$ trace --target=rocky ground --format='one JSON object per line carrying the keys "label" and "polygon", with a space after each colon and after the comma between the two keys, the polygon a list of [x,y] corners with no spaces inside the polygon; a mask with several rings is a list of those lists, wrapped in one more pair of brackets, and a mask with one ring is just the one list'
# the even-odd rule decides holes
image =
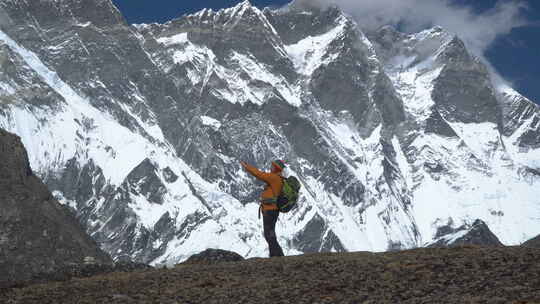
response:
{"label": "rocky ground", "polygon": [[434,248],[384,253],[354,253],[320,254],[267,259],[252,259],[244,261],[216,263],[192,262],[179,265],[172,269],[155,269],[128,273],[120,272],[87,278],[72,279],[66,282],[57,282],[3,290],[0,296],[7,303],[255,303],[481,303],[540,303],[540,249],[516,247],[491,248],[467,246],[447,249]]}

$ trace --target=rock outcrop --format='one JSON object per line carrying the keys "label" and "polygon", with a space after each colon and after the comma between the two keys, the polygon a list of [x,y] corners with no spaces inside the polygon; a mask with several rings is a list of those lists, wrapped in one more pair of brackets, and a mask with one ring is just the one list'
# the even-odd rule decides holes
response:
{"label": "rock outcrop", "polygon": [[536,248],[540,248],[540,235],[537,236],[523,243],[522,246],[527,247]]}
{"label": "rock outcrop", "polygon": [[184,263],[189,264],[213,264],[223,262],[235,262],[244,260],[244,258],[238,254],[234,252],[218,249],[208,249],[204,251],[194,255],[187,259]]}
{"label": "rock outcrop", "polygon": [[471,225],[464,225],[456,229],[452,229],[451,227],[443,227],[439,228],[435,241],[427,246],[429,247],[452,247],[468,245],[491,246],[503,246],[503,245],[493,232],[492,232],[484,221],[478,219]]}
{"label": "rock outcrop", "polygon": [[16,282],[31,280],[36,275],[46,273],[53,273],[68,265],[83,264],[85,260],[103,264],[110,264],[111,260],[85,232],[73,214],[64,206],[58,203],[44,184],[33,173],[28,161],[27,153],[19,137],[0,129],[0,280],[0,286],[10,285]]}

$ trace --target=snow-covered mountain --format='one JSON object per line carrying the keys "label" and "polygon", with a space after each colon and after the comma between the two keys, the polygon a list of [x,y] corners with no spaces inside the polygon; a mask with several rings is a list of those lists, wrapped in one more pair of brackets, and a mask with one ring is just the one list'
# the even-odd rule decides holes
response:
{"label": "snow-covered mountain", "polygon": [[287,254],[322,251],[390,250],[424,246],[441,237],[439,227],[460,227],[481,218],[504,244],[518,244],[540,233],[540,108],[506,85],[496,85],[483,63],[469,53],[460,39],[438,27],[408,36],[388,27],[367,34],[337,8],[322,9],[306,8],[294,3],[280,10],[260,10],[246,2],[220,11],[205,10],[164,24],[128,25],[110,0],[0,0],[0,126],[21,136],[29,154],[31,165],[59,200],[73,208],[89,233],[114,257],[129,256],[142,262],[174,263],[209,247],[233,250],[247,257],[267,255],[256,201],[261,188],[240,169],[240,159],[264,168],[275,158],[285,159],[304,185],[299,209],[281,217],[276,230]]}

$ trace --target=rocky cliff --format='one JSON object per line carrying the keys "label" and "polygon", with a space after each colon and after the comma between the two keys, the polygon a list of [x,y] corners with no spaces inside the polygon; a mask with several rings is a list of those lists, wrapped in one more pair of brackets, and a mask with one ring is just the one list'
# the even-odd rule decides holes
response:
{"label": "rocky cliff", "polygon": [[17,136],[0,129],[0,196],[0,285],[10,284],[17,281],[26,281],[39,274],[55,272],[64,267],[74,264],[83,264],[85,260],[103,264],[111,263],[111,258],[101,250],[95,241],[90,238],[72,213],[67,207],[59,204],[39,178],[34,175],[30,166],[25,148]]}

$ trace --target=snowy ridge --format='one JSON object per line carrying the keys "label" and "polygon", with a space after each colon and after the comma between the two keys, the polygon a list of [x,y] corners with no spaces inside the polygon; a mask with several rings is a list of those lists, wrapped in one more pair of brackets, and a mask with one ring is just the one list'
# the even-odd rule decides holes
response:
{"label": "snowy ridge", "polygon": [[[153,263],[178,262],[210,246],[233,249],[244,255],[261,256],[264,249],[262,237],[258,234],[260,223],[243,215],[245,207],[233,198],[221,192],[214,186],[207,183],[184,163],[174,156],[174,152],[168,147],[164,149],[120,125],[112,118],[94,108],[82,97],[45,66],[35,54],[21,47],[4,33],[0,31],[0,40],[21,56],[28,66],[33,70],[49,85],[64,98],[66,103],[62,112],[56,113],[54,121],[46,118],[52,115],[45,111],[33,112],[17,107],[11,107],[9,117],[1,117],[0,126],[19,135],[28,150],[32,167],[43,173],[60,171],[70,158],[78,156],[79,161],[92,161],[100,167],[111,185],[120,186],[130,171],[146,158],[151,158],[155,163],[179,173],[189,179],[189,183],[182,179],[167,185],[166,196],[162,205],[151,204],[145,196],[130,194],[131,200],[130,207],[135,213],[141,225],[151,229],[166,212],[176,217],[176,223],[181,224],[188,215],[197,213],[208,214],[212,220],[206,222],[195,232],[186,238],[173,240],[163,256],[156,259]],[[186,194],[191,193],[188,183],[195,186],[205,200],[213,205],[210,212],[195,196]],[[250,243],[259,244],[253,248],[242,239],[247,235],[251,237]],[[256,215],[257,205],[251,205],[246,208]],[[223,232],[223,227],[242,227],[232,231],[228,229]],[[91,124],[88,129],[83,128],[78,122]],[[94,226],[98,227],[106,223],[95,222]],[[80,135],[84,135],[84,144],[81,144]],[[97,204],[96,211],[103,207]],[[56,168],[51,168],[50,164],[55,164]],[[40,121],[48,121],[45,125]],[[85,154],[85,159],[79,158]]]}
{"label": "snowy ridge", "polygon": [[[504,244],[517,244],[524,235],[534,235],[540,228],[538,221],[540,217],[540,210],[535,198],[538,193],[538,180],[522,174],[517,164],[534,167],[535,163],[530,161],[536,159],[533,155],[537,150],[519,153],[516,145],[517,139],[527,126],[526,122],[510,137],[501,136],[498,125],[491,123],[472,123],[450,122],[441,117],[442,122],[448,125],[456,137],[448,137],[414,130],[410,135],[414,140],[406,149],[415,155],[413,164],[406,155],[398,157],[399,169],[406,177],[408,187],[412,190],[413,216],[423,244],[432,242],[438,227],[449,222],[467,223],[481,217]],[[436,108],[436,104],[432,97],[434,85],[445,65],[439,58],[454,37],[437,27],[432,29],[408,36],[396,46],[397,52],[387,56],[384,62],[385,70],[394,84],[404,103],[407,114],[414,118],[415,123],[425,125]],[[513,200],[516,196],[520,197],[519,202]],[[394,146],[400,145],[396,139]]]}
{"label": "snowy ridge", "polygon": [[386,60],[384,69],[394,84],[398,92],[404,100],[404,105],[408,113],[412,114],[419,121],[423,121],[431,115],[431,109],[434,105],[431,95],[434,80],[439,76],[444,66],[437,62],[437,58],[444,49],[450,40],[450,36],[439,28],[425,30],[417,34],[410,35],[403,43],[405,47],[404,50]]}
{"label": "snowy ridge", "polygon": [[158,42],[163,44],[166,46],[170,46],[176,44],[181,44],[186,43],[188,42],[187,33],[182,33],[169,37],[164,37],[157,39]]}
{"label": "snowy ridge", "polygon": [[315,37],[308,37],[292,45],[285,46],[286,51],[292,59],[296,69],[298,70],[300,74],[308,76],[313,74],[313,73],[319,66],[327,64],[336,59],[339,54],[328,54],[328,48],[332,41],[339,39],[345,29],[347,19],[343,15],[338,21],[338,25],[330,30],[326,33]]}
{"label": "snowy ridge", "polygon": [[469,231],[467,230],[462,230],[450,235],[446,235],[441,238],[441,240],[448,244],[450,244],[461,238],[466,235]]}
{"label": "snowy ridge", "polygon": [[0,94],[5,95],[10,95],[15,93],[15,89],[8,83],[2,82],[0,82]]}
{"label": "snowy ridge", "polygon": [[215,130],[217,130],[221,127],[221,123],[220,121],[208,116],[201,116],[201,119],[203,124],[211,127]]}
{"label": "snowy ridge", "polygon": [[[456,235],[439,235],[442,226],[453,230],[481,218],[505,245],[517,244],[540,233],[540,162],[540,110],[510,88],[485,85],[485,95],[463,85],[452,91],[451,85],[475,76],[487,81],[481,63],[470,58],[459,40],[438,27],[407,36],[389,28],[364,35],[349,18],[338,12],[313,11],[297,13],[261,11],[245,1],[237,6],[216,12],[207,9],[164,24],[141,25],[114,31],[94,22],[78,24],[99,33],[101,38],[62,32],[49,42],[36,38],[32,44],[33,24],[18,23],[17,28],[32,28],[23,44],[13,40],[12,31],[0,32],[0,43],[11,52],[4,58],[15,64],[16,72],[0,71],[0,126],[21,136],[29,154],[32,167],[54,190],[57,198],[74,209],[89,232],[115,259],[127,255],[137,260],[157,264],[178,262],[209,247],[233,250],[246,257],[266,256],[266,246],[257,216],[260,187],[238,164],[241,159],[265,169],[271,159],[285,159],[290,173],[300,178],[303,185],[299,208],[281,216],[276,230],[286,255],[321,251],[394,250],[424,246],[442,237],[451,241]],[[68,65],[57,57],[72,56],[72,52],[103,54],[73,80],[69,78],[83,61]],[[461,99],[474,103],[483,115],[475,115]],[[311,36],[297,29],[319,26]],[[27,92],[40,92],[37,99]]]}
{"label": "snowy ridge", "polygon": [[[115,122],[113,118],[91,106],[88,102],[58,77],[56,73],[47,68],[35,54],[21,47],[4,33],[0,30],[0,40],[7,44],[11,49],[21,56],[26,63],[39,77],[65,100],[64,112],[53,120],[48,120],[49,130],[40,127],[40,120],[52,115],[44,111],[33,113],[18,107],[12,108],[11,126],[19,127],[17,134],[24,134],[22,138],[31,156],[31,165],[42,170],[47,170],[46,163],[63,163],[76,154],[81,153],[96,162],[105,170],[109,170],[106,175],[110,178],[113,184],[118,184],[137,163],[144,159],[144,151],[152,148],[140,138],[134,139],[131,131]],[[87,151],[77,151],[75,144],[81,140],[80,134],[87,134]],[[54,136],[58,141],[47,143],[43,142],[39,143],[34,142],[35,138],[44,141]],[[111,147],[105,144],[114,143],[113,149],[115,157],[111,158],[111,152],[105,147]],[[89,125],[87,130],[80,126],[81,122]],[[142,151],[139,155],[133,153],[132,151]],[[132,157],[123,157],[125,153]],[[117,132],[109,132],[105,130],[114,130]],[[70,147],[65,145],[71,143]],[[9,126],[4,126],[9,130]],[[128,160],[120,162],[118,160]]]}
{"label": "snowy ridge", "polygon": [[[214,52],[205,46],[199,46],[190,42],[186,32],[169,37],[161,37],[156,40],[167,47],[174,47],[171,51],[174,64],[180,65],[187,64],[188,78],[194,86],[200,87],[199,91],[205,90],[211,77],[217,76],[228,84],[225,88],[208,88],[216,96],[232,103],[244,104],[248,102],[260,105],[264,104],[273,93],[274,87],[288,103],[294,106],[300,106],[301,101],[294,89],[283,76],[274,74],[263,64],[256,61],[252,55],[233,52],[226,58],[227,66],[220,64]],[[164,71],[168,72],[171,67],[163,65]],[[249,79],[245,80],[243,75],[247,75]],[[262,88],[260,82],[267,84]]]}
{"label": "snowy ridge", "polygon": [[[353,174],[355,178],[351,183],[360,182],[366,189],[366,193],[361,197],[353,198],[353,202],[346,202],[340,197],[333,194],[328,195],[323,193],[317,195],[315,199],[319,207],[319,213],[325,217],[332,232],[336,234],[343,243],[346,249],[352,251],[366,250],[373,251],[385,251],[394,240],[400,240],[403,246],[415,247],[416,237],[411,229],[414,225],[408,212],[403,208],[403,204],[391,197],[385,197],[391,189],[383,189],[378,186],[384,178],[384,170],[383,165],[384,157],[382,153],[381,136],[381,127],[376,128],[369,137],[364,139],[354,128],[354,123],[348,119],[342,120],[334,118],[328,113],[321,112],[316,114],[318,123],[322,124],[319,130],[327,144],[335,149],[334,153],[342,163],[346,165],[347,171]],[[321,191],[323,186],[310,179],[307,187],[311,189],[320,189],[313,192]],[[376,197],[382,200],[375,204],[357,204],[365,200],[369,201]],[[397,211],[391,215],[386,212],[389,208]],[[348,207],[352,203],[356,205]]]}
{"label": "snowy ridge", "polygon": [[505,85],[500,85],[497,89],[499,93],[503,95],[505,99],[510,101],[512,105],[518,108],[524,103],[526,110],[522,112],[515,111],[516,116],[512,117],[513,119],[518,125],[517,129],[509,136],[503,138],[506,146],[513,159],[523,165],[540,171],[540,149],[532,147],[528,147],[525,145],[520,145],[523,137],[527,136],[528,133],[535,133],[540,131],[540,107],[524,97],[513,89]]}
{"label": "snowy ridge", "polygon": [[271,44],[281,56],[286,56],[286,53],[282,46],[279,36],[276,30],[266,17],[261,10],[251,4],[249,0],[238,3],[235,7],[221,9],[216,12],[211,9],[204,9],[191,15],[187,15],[186,18],[191,18],[203,23],[208,23],[209,21],[215,24],[219,24],[229,31],[234,31],[239,29],[237,28],[244,26],[247,21],[252,22],[251,26],[256,26],[262,29],[263,33],[259,33],[265,38],[270,40]]}
{"label": "snowy ridge", "polygon": [[[297,92],[294,91],[284,78],[274,75],[269,71],[263,65],[258,63],[251,58],[245,55],[234,52],[231,57],[231,62],[250,77],[251,81],[262,82],[269,84],[271,87],[276,88],[284,99],[290,104],[294,106],[299,107],[302,103]],[[237,89],[244,91],[244,95],[249,94],[250,91],[255,94],[254,99],[260,101],[257,103],[262,104],[269,94],[273,94],[268,90],[260,91],[256,88],[252,87],[248,84],[243,84],[241,88]],[[229,82],[232,84],[234,80],[240,78],[236,75],[234,73]]]}

